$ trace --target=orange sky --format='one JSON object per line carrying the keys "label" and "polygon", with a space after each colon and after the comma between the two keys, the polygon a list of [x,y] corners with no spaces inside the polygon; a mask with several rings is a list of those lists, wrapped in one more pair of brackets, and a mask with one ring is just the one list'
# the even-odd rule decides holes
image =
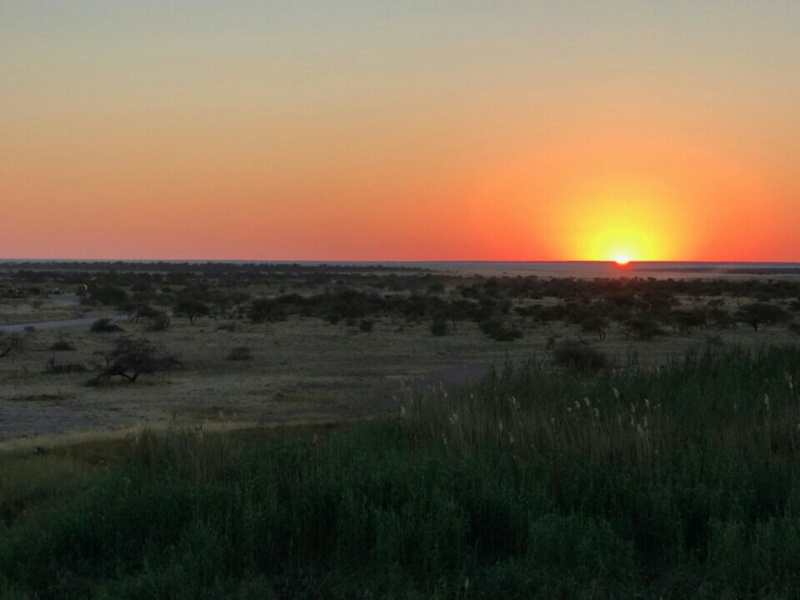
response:
{"label": "orange sky", "polygon": [[629,1],[507,4],[423,2],[301,2],[280,8],[241,1],[213,4],[182,2],[0,2],[0,242],[0,258],[116,258],[319,260],[610,260],[623,253],[634,260],[800,261],[800,35],[800,2],[670,2],[668,7]]}

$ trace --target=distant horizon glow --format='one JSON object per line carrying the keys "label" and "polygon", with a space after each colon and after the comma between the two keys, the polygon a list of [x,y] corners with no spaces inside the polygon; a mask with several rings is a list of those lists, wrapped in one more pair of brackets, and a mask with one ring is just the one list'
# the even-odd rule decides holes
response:
{"label": "distant horizon glow", "polygon": [[235,0],[226,3],[78,1],[0,2],[0,82],[0,257],[146,260],[381,261],[615,261],[623,255],[633,262],[800,262],[800,36],[800,3],[793,0],[645,3],[622,0],[506,4],[345,0],[341,2],[263,3]]}

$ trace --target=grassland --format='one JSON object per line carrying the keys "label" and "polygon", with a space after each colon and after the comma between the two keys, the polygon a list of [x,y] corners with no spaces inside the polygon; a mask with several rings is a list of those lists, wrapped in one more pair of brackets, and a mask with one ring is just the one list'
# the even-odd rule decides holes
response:
{"label": "grassland", "polygon": [[638,366],[586,375],[554,371],[535,361],[502,370],[466,387],[419,392],[397,416],[337,427],[208,433],[203,428],[180,429],[26,455],[1,456],[0,590],[6,598],[773,598],[797,598],[800,568],[800,459],[800,401],[795,383],[800,377],[800,349],[776,348],[756,352],[730,348],[687,355],[657,368]]}
{"label": "grassland", "polygon": [[[782,323],[755,330],[732,319],[738,306],[766,297],[796,315],[800,288],[795,280],[741,280],[698,284],[640,280],[624,284],[563,279],[459,277],[411,272],[342,272],[313,269],[263,272],[212,265],[209,271],[156,272],[160,265],[123,265],[116,270],[81,273],[77,264],[64,271],[0,271],[0,325],[119,314],[132,311],[132,320],[118,322],[120,334],[92,334],[88,325],[21,332],[24,351],[0,360],[0,443],[86,431],[103,431],[144,425],[230,423],[246,426],[338,421],[395,412],[415,384],[455,383],[485,372],[493,363],[550,355],[554,345],[571,338],[606,355],[611,364],[623,365],[635,354],[641,362],[662,363],[674,355],[714,344],[753,347],[792,343],[799,338]],[[89,389],[84,383],[101,370],[119,335],[148,339],[181,360],[181,368],[140,379],[134,386],[120,381]],[[212,312],[193,324],[177,313],[166,330],[152,332],[148,319],[134,317],[139,305],[169,312],[184,295],[206,303]],[[714,309],[731,320],[723,325],[708,320],[696,328],[676,331],[669,320],[676,311],[708,311],[709,302],[724,305]],[[632,315],[648,318],[664,334],[643,340],[631,335],[626,319]],[[602,337],[582,331],[582,324],[596,314],[608,322]],[[250,317],[251,306],[262,299],[279,310],[260,321]],[[69,294],[80,281],[87,281],[98,296],[82,302]],[[496,323],[522,336],[509,342],[493,338],[487,325]],[[226,360],[235,348],[246,348],[252,360]],[[3,295],[16,284],[27,292],[22,298]],[[48,364],[61,368],[76,365],[87,372],[55,372]],[[430,328],[439,319],[447,335],[433,336]],[[74,351],[53,351],[56,343],[68,344]],[[60,286],[66,295],[46,294]],[[370,322],[370,331],[361,331],[362,320]],[[127,268],[152,269],[128,273]]]}
{"label": "grassland", "polygon": [[[167,265],[165,273],[105,266],[95,272],[12,271],[0,288],[28,286],[25,297],[0,297],[0,324],[128,312],[120,333],[92,333],[88,326],[21,331],[0,366],[0,598],[800,598],[800,459],[800,349],[797,343],[800,284],[796,279],[743,279],[732,281],[593,280],[432,276],[424,273],[327,272],[323,269],[256,270],[213,265],[198,273]],[[143,376],[134,384],[109,377],[87,387],[107,366],[117,339],[146,338],[180,359],[180,368]],[[46,290],[85,281],[97,292],[89,302],[48,296]],[[187,297],[209,309],[194,325],[177,309]],[[147,308],[173,312],[169,326],[154,332]],[[602,361],[560,360],[564,348]],[[755,325],[745,309],[755,303],[766,317]],[[228,360],[235,348],[246,348],[245,360]],[[71,364],[86,371],[58,372],[55,366]],[[0,345],[9,349],[12,333],[3,334]]]}

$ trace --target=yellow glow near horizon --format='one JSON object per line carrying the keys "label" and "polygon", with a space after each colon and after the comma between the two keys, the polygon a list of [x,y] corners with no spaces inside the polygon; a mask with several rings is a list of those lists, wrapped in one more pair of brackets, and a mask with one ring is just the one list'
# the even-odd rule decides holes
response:
{"label": "yellow glow near horizon", "polygon": [[574,236],[569,240],[570,246],[568,253],[589,260],[612,261],[621,265],[634,261],[651,261],[666,260],[680,254],[683,238],[680,224],[684,221],[676,211],[676,196],[664,187],[651,182],[622,181],[602,182],[583,187],[570,197],[569,222],[573,223]]}

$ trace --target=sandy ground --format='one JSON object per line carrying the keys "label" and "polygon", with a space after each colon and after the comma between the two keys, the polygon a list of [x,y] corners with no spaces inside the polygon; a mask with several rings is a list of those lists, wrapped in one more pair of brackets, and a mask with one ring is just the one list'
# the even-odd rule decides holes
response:
{"label": "sandy ground", "polygon": [[[144,335],[181,359],[184,366],[168,374],[142,378],[136,385],[123,382],[92,388],[84,385],[102,358],[94,353],[110,350],[116,334],[92,334],[87,325],[24,332],[24,353],[0,360],[0,441],[87,431],[104,431],[137,425],[219,423],[273,424],[328,421],[378,415],[397,410],[415,385],[454,384],[485,373],[490,364],[544,354],[548,337],[577,336],[577,328],[558,324],[526,329],[524,338],[507,344],[487,339],[473,323],[463,323],[444,338],[430,335],[430,321],[409,324],[399,319],[380,318],[370,334],[340,323],[332,325],[317,319],[294,318],[282,323],[255,325],[238,320],[235,333],[217,329],[220,324],[234,322],[203,319],[191,327],[185,319],[175,319],[167,332],[147,333],[142,325],[122,323],[128,335]],[[604,342],[591,342],[621,364],[634,352],[644,361],[661,361],[670,355],[703,345],[708,335],[719,335],[724,342],[752,345],[794,342],[787,330],[775,327],[759,333],[741,327],[724,331],[695,331],[691,336],[670,336],[649,342],[633,342],[613,327]],[[8,315],[25,318],[25,322],[75,317],[76,305],[54,304],[28,310],[1,304],[0,324],[9,323]],[[43,372],[51,356],[57,364],[80,363],[91,369],[85,374],[54,375]],[[233,347],[249,347],[253,360],[233,361],[225,359]],[[75,352],[51,352],[48,347],[61,338],[76,346]]]}

